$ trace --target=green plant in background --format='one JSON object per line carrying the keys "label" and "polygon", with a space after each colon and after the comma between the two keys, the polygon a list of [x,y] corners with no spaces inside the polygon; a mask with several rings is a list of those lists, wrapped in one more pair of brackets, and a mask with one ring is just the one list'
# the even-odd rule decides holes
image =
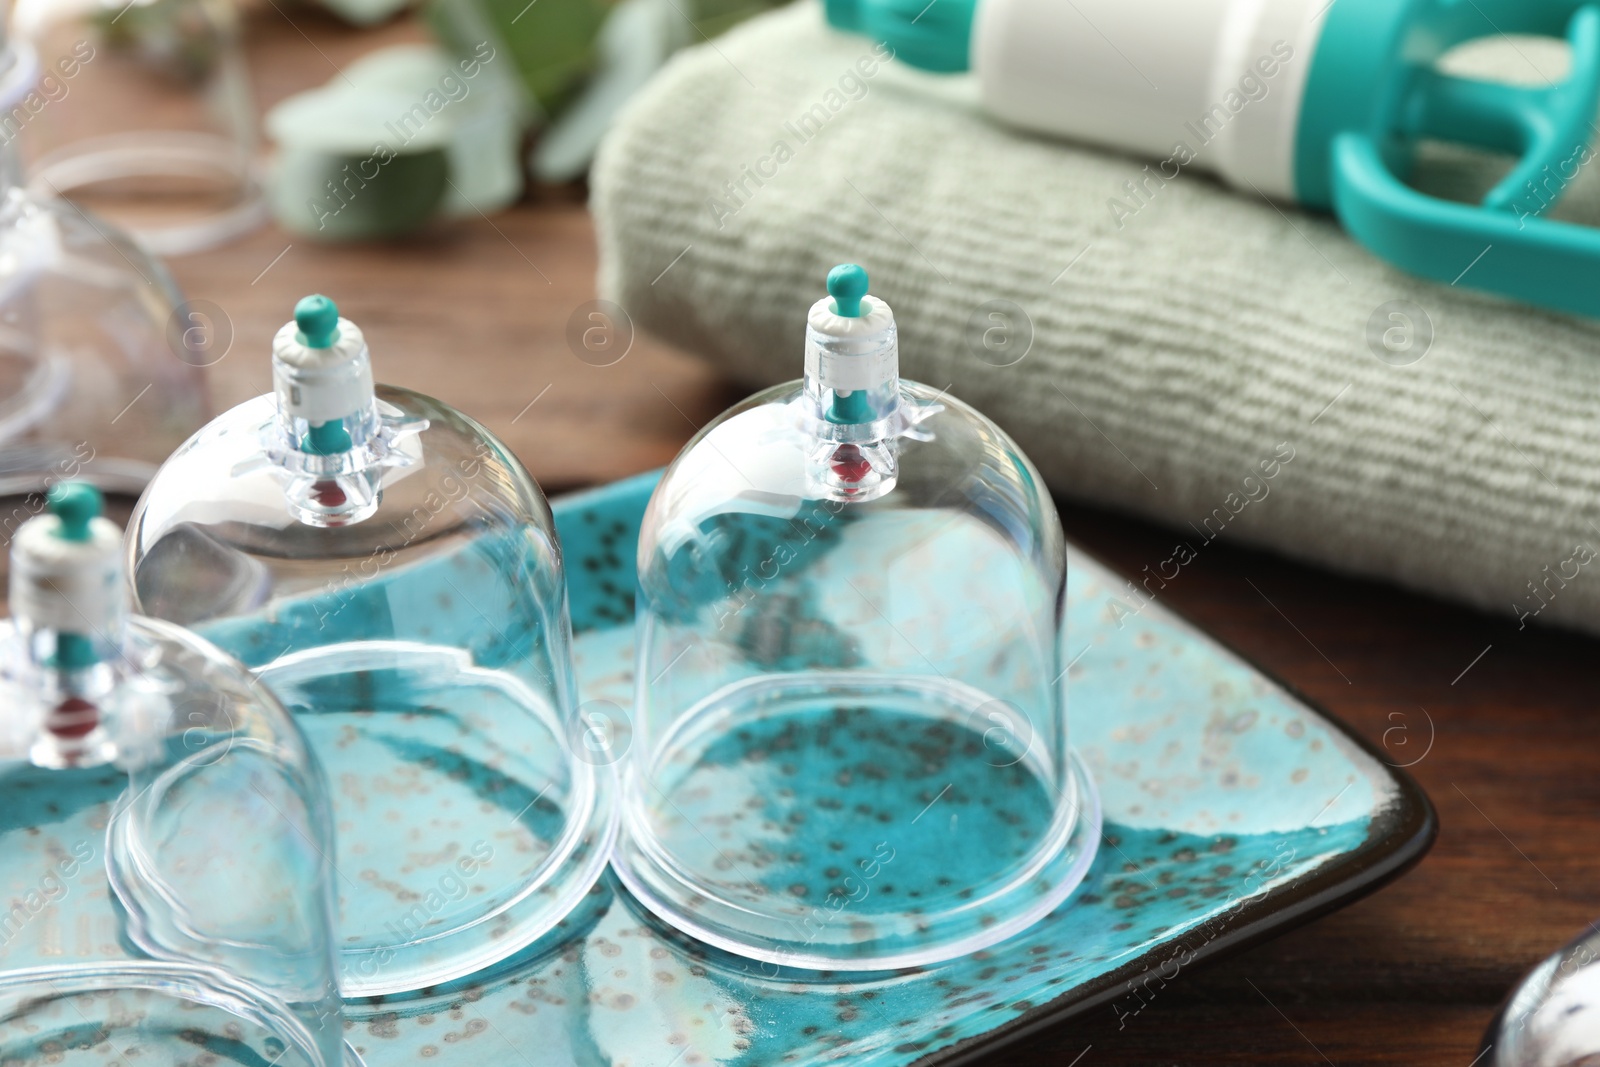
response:
{"label": "green plant in background", "polygon": [[288,230],[316,239],[333,241],[399,235],[416,230],[436,218],[462,217],[501,209],[517,199],[523,187],[519,154],[529,116],[507,60],[486,40],[462,56],[452,56],[434,45],[401,45],[369,52],[322,87],[280,101],[267,116],[267,130],[278,144],[269,197],[275,217]]}
{"label": "green plant in background", "polygon": [[[614,115],[678,48],[701,42],[771,5],[767,0],[428,0],[421,11],[440,46],[399,46],[368,53],[325,86],[284,100],[267,115],[267,130],[278,145],[268,198],[280,226],[315,239],[336,241],[402,235],[441,218],[468,217],[505,208],[521,194],[524,168],[543,182],[581,179]],[[321,0],[353,22],[371,22],[396,0]],[[517,157],[529,129],[540,131],[533,152],[524,162]],[[195,3],[191,0],[153,0],[157,3]]]}
{"label": "green plant in background", "polygon": [[233,30],[232,19],[203,0],[151,0],[145,3],[133,3],[124,8],[105,7],[96,11],[91,19],[106,49],[129,57],[143,66],[187,85],[198,85],[210,77],[224,45],[222,35]]}
{"label": "green plant in background", "polygon": [[583,175],[613,115],[677,49],[711,39],[742,20],[776,5],[769,0],[440,0],[428,0],[426,17],[448,49],[458,53],[484,39],[502,41],[544,129],[528,165],[534,176],[545,181],[569,181]]}
{"label": "green plant in background", "polygon": [[424,16],[448,52],[465,55],[486,38],[503,47],[533,102],[544,116],[555,116],[572,100],[595,69],[597,60],[597,38],[614,4],[601,0],[431,0],[424,9]]}
{"label": "green plant in background", "polygon": [[695,28],[707,38],[716,37],[745,19],[777,5],[763,0],[689,0],[684,6]]}

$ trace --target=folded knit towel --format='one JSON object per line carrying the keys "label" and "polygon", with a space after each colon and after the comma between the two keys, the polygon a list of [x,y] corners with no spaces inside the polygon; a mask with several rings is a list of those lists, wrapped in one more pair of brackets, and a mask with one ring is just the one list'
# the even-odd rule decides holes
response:
{"label": "folded knit towel", "polygon": [[[1218,535],[1464,600],[1527,623],[1559,621],[1600,632],[1600,326],[1417,280],[1388,267],[1351,242],[1333,221],[1232,192],[1191,170],[1162,182],[1138,160],[1018,135],[984,118],[966,79],[937,79],[882,60],[870,42],[829,31],[814,0],[803,0],[678,57],[642,93],[612,130],[592,177],[604,293],[641,327],[708,358],[751,386],[800,376],[805,313],[832,264],[861,262],[900,323],[902,373],[974,403],[1010,431],[1059,493],[1140,512],[1175,527],[1173,554],[1150,562],[1147,589],[1182,579],[1182,567]],[[1567,214],[1600,218],[1600,195],[1585,172],[1568,195]]]}

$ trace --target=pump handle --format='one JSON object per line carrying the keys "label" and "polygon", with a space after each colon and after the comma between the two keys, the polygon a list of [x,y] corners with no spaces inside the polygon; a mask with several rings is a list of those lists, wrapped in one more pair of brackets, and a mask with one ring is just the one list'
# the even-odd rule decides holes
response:
{"label": "pump handle", "polygon": [[[1540,305],[1600,317],[1600,230],[1541,218],[1585,165],[1595,161],[1596,111],[1600,104],[1600,6],[1568,0],[1428,0],[1409,14],[1409,35],[1421,35],[1424,43],[1375,95],[1381,110],[1364,129],[1346,129],[1333,138],[1329,155],[1332,207],[1348,231],[1365,246],[1403,269],[1444,282],[1493,291]],[[1494,83],[1444,74],[1433,64],[1448,49],[1467,40],[1511,33],[1566,37],[1571,55],[1569,75],[1560,83],[1538,88]],[[1428,138],[1518,156],[1517,165],[1487,193],[1479,207],[1429,196],[1404,183],[1417,144]]]}

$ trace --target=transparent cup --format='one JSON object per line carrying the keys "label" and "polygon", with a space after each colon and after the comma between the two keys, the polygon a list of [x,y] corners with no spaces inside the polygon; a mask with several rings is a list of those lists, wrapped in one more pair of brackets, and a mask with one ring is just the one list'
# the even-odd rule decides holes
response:
{"label": "transparent cup", "polygon": [[325,780],[292,718],[242,667],[194,635],[167,623],[127,615],[119,530],[102,518],[82,523],[83,538],[60,538],[86,499],[80,486],[58,486],[51,497],[69,510],[31,520],[15,539],[11,606],[17,618],[0,623],[0,897],[8,906],[0,922],[0,1062],[105,1064],[109,1049],[126,1062],[188,1063],[204,1051],[235,1061],[334,1067],[360,1062],[344,1044],[333,937],[332,830]]}
{"label": "transparent cup", "polygon": [[863,295],[866,276],[839,268],[810,317],[806,378],[759,393],[706,426],[670,466],[649,504],[639,542],[637,713],[616,866],[630,890],[665,920],[720,948],[780,965],[845,970],[889,969],[925,964],[974,951],[1024,929],[1060,903],[1081,879],[1098,844],[1099,814],[1092,783],[1068,750],[1062,643],[1066,548],[1056,511],[1031,463],[991,421],[948,395],[898,377],[896,328],[885,304]]}
{"label": "transparent cup", "polygon": [[1482,1057],[1490,1067],[1585,1067],[1600,1058],[1600,934],[1592,928],[1541,962],[1513,991],[1485,1035]]}
{"label": "transparent cup", "polygon": [[[571,638],[563,566],[548,505],[524,467],[484,427],[436,400],[402,389],[374,385],[360,329],[333,312],[338,341],[319,349],[293,323],[280,332],[273,361],[280,391],[242,404],[213,421],[170,457],[143,496],[128,529],[129,568],[140,610],[191,626],[242,660],[294,712],[330,775],[338,835],[341,987],[347,997],[407,992],[465,976],[522,949],[555,927],[589,891],[602,872],[614,833],[613,767],[584,757],[571,664]],[[315,415],[315,404],[355,405],[341,418]]]}
{"label": "transparent cup", "polygon": [[183,255],[214,247],[256,229],[268,217],[259,166],[255,107],[240,38],[240,18],[233,0],[15,0],[10,25],[15,37],[37,55],[38,78],[31,92],[0,114],[0,142],[23,145],[30,190],[41,197],[67,197],[134,236],[149,252],[164,256]]}
{"label": "transparent cup", "polygon": [[[226,344],[202,312],[185,304],[166,269],[115,227],[62,199],[36,196],[21,187],[15,145],[0,140],[0,498],[7,498],[0,524],[7,542],[21,523],[43,509],[42,492],[62,480],[87,479],[106,491],[136,495],[168,453],[204,422],[207,408],[201,368],[226,354]],[[0,48],[0,112],[21,103],[36,80],[37,68],[28,49]],[[202,328],[185,336],[182,328],[191,324]]]}

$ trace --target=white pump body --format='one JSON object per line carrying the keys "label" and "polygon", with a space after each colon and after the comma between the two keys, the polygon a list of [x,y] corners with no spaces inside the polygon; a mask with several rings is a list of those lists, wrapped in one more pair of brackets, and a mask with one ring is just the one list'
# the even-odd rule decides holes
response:
{"label": "white pump body", "polygon": [[1169,181],[1190,164],[1214,173],[1237,186],[1283,200],[1295,200],[1294,156],[1300,106],[1329,0],[1017,0],[982,0],[976,7],[970,56],[985,106],[996,118],[1020,127],[1160,160],[1151,170]]}

